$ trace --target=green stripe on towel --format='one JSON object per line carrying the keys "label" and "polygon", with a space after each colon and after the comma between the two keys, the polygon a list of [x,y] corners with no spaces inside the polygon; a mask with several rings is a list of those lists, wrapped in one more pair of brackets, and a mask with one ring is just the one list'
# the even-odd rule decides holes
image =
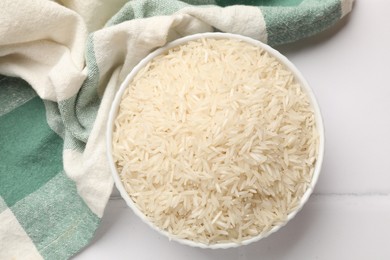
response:
{"label": "green stripe on towel", "polygon": [[278,45],[299,40],[320,32],[328,28],[339,20],[341,16],[341,6],[339,0],[307,0],[295,7],[275,7],[265,6],[260,8],[264,16],[268,35],[268,44],[273,45]]}
{"label": "green stripe on towel", "polygon": [[0,190],[0,194],[8,206],[12,206],[18,201],[39,188],[57,174],[62,168],[62,156],[63,142],[61,138],[51,130],[46,122],[45,109],[42,100],[36,97],[26,103],[6,114],[0,117],[0,156],[1,160],[0,169],[0,177],[1,181]]}
{"label": "green stripe on towel", "polygon": [[97,216],[93,214],[77,193],[76,187],[73,181],[68,178],[63,172],[59,172],[56,176],[36,191],[15,204],[11,209],[20,224],[29,236],[42,256],[46,259],[66,259],[75,253],[82,247],[86,245],[92,237],[100,220]]}

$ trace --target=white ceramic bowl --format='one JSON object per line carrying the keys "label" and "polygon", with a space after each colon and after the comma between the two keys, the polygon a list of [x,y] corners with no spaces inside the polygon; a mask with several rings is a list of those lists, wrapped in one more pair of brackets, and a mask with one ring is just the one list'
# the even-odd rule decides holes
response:
{"label": "white ceramic bowl", "polygon": [[[284,56],[276,50],[265,44],[251,38],[245,37],[240,35],[224,33],[202,33],[181,38],[169,43],[162,47],[154,51],[146,57],[134,68],[121,85],[114,99],[109,115],[106,138],[108,160],[115,183],[121,195],[133,212],[152,228],[170,239],[189,246],[204,248],[210,248],[214,249],[221,248],[228,248],[246,245],[264,238],[277,231],[295,216],[299,212],[310,196],[317,182],[321,169],[324,153],[324,130],[322,116],[316,99],[312,91],[307,82],[297,68]],[[121,98],[125,90],[139,70],[145,66],[150,61],[157,56],[166,52],[167,50],[187,42],[200,39],[201,38],[224,38],[237,39],[248,43],[260,47],[276,58],[279,62],[283,64],[294,74],[295,78],[306,92],[310,100],[315,113],[317,128],[319,135],[319,151],[312,179],[308,188],[300,200],[299,205],[296,210],[289,214],[285,222],[272,228],[271,230],[267,232],[243,241],[240,243],[233,242],[229,243],[220,243],[208,245],[202,243],[189,240],[176,238],[167,232],[159,228],[149,221],[142,212],[138,209],[133,201],[126,191],[121,181],[112,157],[112,138],[113,126],[118,110]]]}

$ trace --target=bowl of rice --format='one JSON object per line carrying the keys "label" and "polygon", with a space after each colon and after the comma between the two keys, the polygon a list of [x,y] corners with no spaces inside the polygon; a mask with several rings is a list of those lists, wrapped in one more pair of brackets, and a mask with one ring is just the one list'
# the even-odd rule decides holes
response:
{"label": "bowl of rice", "polygon": [[294,217],[307,201],[314,188],[320,173],[324,151],[324,129],[320,110],[311,88],[296,67],[284,56],[269,46],[253,39],[238,35],[223,33],[203,33],[178,39],[154,51],[140,62],[125,79],[114,99],[109,116],[107,131],[107,147],[108,159],[115,183],[121,195],[135,214],[151,227],[170,239],[187,245],[204,248],[230,248],[255,242],[278,230]]}

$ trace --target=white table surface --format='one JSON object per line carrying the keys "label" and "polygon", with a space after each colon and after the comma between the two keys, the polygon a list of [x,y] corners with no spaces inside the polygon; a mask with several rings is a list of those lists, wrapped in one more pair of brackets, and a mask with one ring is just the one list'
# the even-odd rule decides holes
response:
{"label": "white table surface", "polygon": [[158,234],[143,223],[134,215],[115,191],[109,202],[100,226],[91,244],[73,258],[78,260],[121,259],[222,259],[226,260],[239,259],[380,259],[386,260],[390,259],[390,61],[390,0],[356,0],[351,14],[333,28],[316,36],[278,49],[292,61],[301,71],[313,88],[323,113],[326,137],[325,154],[323,169],[314,194],[298,215],[283,228],[269,237],[253,244],[234,249],[220,250],[208,250],[189,247],[173,242]]}

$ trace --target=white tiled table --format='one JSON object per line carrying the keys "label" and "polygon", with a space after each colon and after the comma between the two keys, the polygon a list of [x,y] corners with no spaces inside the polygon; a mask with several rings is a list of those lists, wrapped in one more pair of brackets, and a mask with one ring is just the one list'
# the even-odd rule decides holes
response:
{"label": "white tiled table", "polygon": [[222,259],[226,260],[241,259],[381,259],[386,260],[390,259],[390,67],[390,0],[357,0],[353,11],[349,17],[330,30],[315,37],[278,49],[284,54],[299,68],[314,89],[323,113],[326,131],[326,152],[323,169],[315,193],[297,216],[283,228],[269,237],[256,243],[236,249],[220,250],[208,250],[193,248],[169,241],[152,230],[138,219],[125,204],[117,193],[111,197],[101,224],[92,243],[74,258],[79,260],[120,259]]}

